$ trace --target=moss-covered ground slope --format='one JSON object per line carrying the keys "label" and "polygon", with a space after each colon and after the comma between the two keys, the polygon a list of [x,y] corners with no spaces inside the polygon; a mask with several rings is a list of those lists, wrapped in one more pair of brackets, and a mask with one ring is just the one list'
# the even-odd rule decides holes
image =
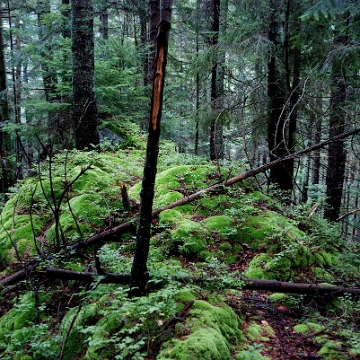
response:
{"label": "moss-covered ground slope", "polygon": [[[360,353],[360,303],[349,297],[333,299],[328,298],[243,291],[241,278],[250,278],[302,282],[357,285],[358,258],[356,245],[344,243],[338,229],[315,215],[310,217],[307,208],[283,205],[279,199],[258,190],[248,181],[204,195],[194,202],[163,211],[154,219],[148,265],[151,277],[148,297],[128,299],[126,286],[47,279],[42,274],[49,267],[81,271],[95,271],[95,257],[104,272],[129,274],[135,245],[134,231],[121,235],[112,243],[104,243],[76,252],[68,250],[71,245],[127,221],[138,214],[144,151],[132,149],[105,153],[83,153],[75,151],[58,155],[41,165],[36,176],[24,181],[2,209],[0,231],[0,264],[3,278],[20,268],[26,261],[37,260],[37,269],[13,289],[3,289],[1,301],[0,336],[0,359],[177,359],[181,360],[204,359],[280,359],[290,352],[297,358],[320,355],[323,359],[355,359]],[[219,178],[217,167],[200,158],[176,154],[170,142],[162,146],[157,175],[154,208],[162,207],[217,182]],[[231,171],[224,165],[221,170],[223,177],[243,171],[232,164]],[[200,277],[207,276],[210,280],[201,285],[191,282],[191,276]],[[175,281],[172,275],[187,278],[183,283]],[[124,201],[126,187],[130,202]]]}

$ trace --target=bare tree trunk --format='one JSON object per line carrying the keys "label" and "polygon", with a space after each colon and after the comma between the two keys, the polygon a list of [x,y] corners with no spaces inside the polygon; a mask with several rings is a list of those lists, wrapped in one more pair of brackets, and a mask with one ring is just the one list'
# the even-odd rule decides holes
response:
{"label": "bare tree trunk", "polygon": [[152,209],[154,193],[154,187],[157,168],[157,163],[159,147],[160,127],[162,109],[164,82],[167,58],[168,44],[168,39],[170,28],[171,10],[172,0],[162,0],[161,5],[161,19],[159,27],[159,33],[157,37],[157,42],[155,66],[156,71],[154,77],[148,133],[147,149],[142,184],[142,189],[140,195],[141,201],[139,227],[137,234],[137,243],[131,272],[130,291],[130,296],[141,296],[145,294],[148,279],[147,260],[149,249],[150,235],[152,216]]}

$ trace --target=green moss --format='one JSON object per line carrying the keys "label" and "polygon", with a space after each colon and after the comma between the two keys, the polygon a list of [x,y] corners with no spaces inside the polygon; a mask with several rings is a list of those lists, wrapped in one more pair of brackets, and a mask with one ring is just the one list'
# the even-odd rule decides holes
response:
{"label": "green moss", "polygon": [[201,225],[202,224],[186,219],[179,221],[178,227],[172,232],[172,242],[176,249],[180,251],[183,255],[192,257],[193,256],[199,256],[200,253],[206,249],[207,244],[207,240],[206,240],[209,236],[208,230]]}
{"label": "green moss", "polygon": [[273,259],[267,254],[263,253],[257,255],[252,259],[244,273],[244,276],[250,278],[265,279],[272,280],[275,278],[274,274],[265,271],[266,264]]}
{"label": "green moss", "polygon": [[325,251],[326,250],[322,250],[318,253],[324,260],[324,265],[330,266],[330,267],[335,265],[338,264],[338,261],[336,256],[335,255]]}
{"label": "green moss", "polygon": [[328,340],[324,343],[323,341],[322,344],[323,344],[321,348],[318,352],[319,356],[320,354],[324,360],[328,360],[343,359],[345,354],[343,353],[341,348],[342,346],[342,342],[338,341]]}
{"label": "green moss", "polygon": [[301,324],[294,326],[294,330],[299,333],[307,335],[308,334],[317,332],[323,330],[325,327],[321,325],[315,323],[309,322]]}
{"label": "green moss", "polygon": [[179,211],[176,209],[167,209],[169,210],[165,210],[159,214],[159,224],[165,226],[174,226],[183,218],[183,214]]}
{"label": "green moss", "polygon": [[219,236],[226,239],[233,230],[231,226],[232,220],[230,217],[226,216],[213,216],[203,220],[203,224],[210,230],[218,232]]}
{"label": "green moss", "polygon": [[107,205],[100,194],[84,194],[71,199],[70,204],[72,210],[75,216],[78,220],[82,220],[91,223],[92,225],[101,226],[104,224],[104,219],[108,214],[108,210]]}
{"label": "green moss", "polygon": [[272,211],[267,210],[255,216],[251,216],[247,218],[239,231],[239,235],[242,237],[242,241],[250,244],[255,249],[259,249],[278,244],[278,247],[274,247],[273,251],[280,251],[281,244],[286,243],[293,243],[295,239],[304,238],[305,234],[300,230],[297,227],[295,223],[287,218]]}
{"label": "green moss", "polygon": [[176,300],[182,302],[182,303],[186,303],[192,301],[196,299],[196,295],[195,295],[194,291],[187,289],[182,289],[176,293]]}
{"label": "green moss", "polygon": [[226,242],[220,244],[220,249],[226,253],[228,253],[232,251],[232,245],[230,243]]}
{"label": "green moss", "polygon": [[183,339],[174,339],[165,343],[157,357],[157,359],[163,360],[168,359],[190,360],[197,359],[207,359],[222,360],[231,359],[231,347],[237,345],[239,341],[244,340],[243,334],[240,330],[240,320],[236,314],[227,306],[220,307],[212,305],[202,300],[196,300],[187,320],[186,325],[192,333]]}
{"label": "green moss", "polygon": [[249,341],[253,342],[254,341],[269,341],[269,337],[274,337],[275,335],[274,331],[269,324],[265,323],[257,324],[256,322],[252,322],[246,327],[245,331],[245,335]]}
{"label": "green moss", "polygon": [[[177,200],[183,197],[182,194],[175,190],[186,189],[197,190],[206,187],[206,184],[202,181],[205,179],[211,174],[215,167],[201,165],[197,166],[189,165],[182,165],[173,167],[164,171],[159,172],[156,176],[155,187],[154,206],[157,207],[167,204],[173,200]],[[142,184],[138,183],[129,190],[129,194],[133,199],[138,199]],[[173,192],[174,194],[169,196],[169,192]]]}
{"label": "green moss", "polygon": [[183,195],[180,193],[176,191],[169,191],[164,194],[159,195],[158,197],[154,199],[158,207],[164,206],[172,203],[183,198]]}
{"label": "green moss", "polygon": [[324,269],[319,267],[312,267],[312,269],[311,270],[316,280],[327,281],[332,281],[334,280],[334,276]]}
{"label": "green moss", "polygon": [[[198,200],[199,208],[198,206],[197,213],[200,215],[208,215],[206,216],[216,213],[220,212],[219,211],[223,213],[225,209],[229,206],[229,200],[228,196],[224,194],[221,194],[217,196],[206,195]],[[211,220],[208,221],[211,222]]]}

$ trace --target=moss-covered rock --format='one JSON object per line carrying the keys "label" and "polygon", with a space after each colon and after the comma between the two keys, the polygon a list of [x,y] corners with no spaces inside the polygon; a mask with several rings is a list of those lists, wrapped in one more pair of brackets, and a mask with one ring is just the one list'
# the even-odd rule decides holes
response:
{"label": "moss-covered rock", "polygon": [[184,219],[179,221],[177,227],[173,231],[171,237],[172,244],[173,250],[178,251],[185,256],[190,257],[197,257],[201,255],[201,253],[205,251],[210,237],[209,231],[201,224],[197,222],[188,219]]}
{"label": "moss-covered rock", "polygon": [[231,359],[231,349],[245,339],[243,334],[240,329],[241,324],[238,316],[228,307],[223,304],[223,307],[215,306],[201,300],[196,300],[186,322],[186,326],[190,329],[191,334],[186,336],[182,339],[173,339],[164,344],[157,358],[161,360],[168,359],[188,360],[199,359],[203,359],[222,360]]}

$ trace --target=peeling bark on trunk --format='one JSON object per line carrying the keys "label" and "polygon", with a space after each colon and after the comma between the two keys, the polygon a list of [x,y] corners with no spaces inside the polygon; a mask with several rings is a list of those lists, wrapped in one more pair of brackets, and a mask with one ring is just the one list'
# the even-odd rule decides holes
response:
{"label": "peeling bark on trunk", "polygon": [[163,94],[168,45],[168,39],[170,28],[171,11],[172,1],[167,1],[163,0],[161,3],[161,20],[156,45],[157,45],[156,54],[155,67],[149,124],[148,129],[148,137],[143,179],[142,181],[140,217],[139,226],[137,236],[137,244],[131,274],[131,287],[130,296],[141,296],[145,294],[145,290],[148,279],[147,260],[149,248],[150,234],[150,230],[152,218],[152,209],[154,193],[154,187],[157,168],[157,163],[159,147],[160,127],[162,108]]}

